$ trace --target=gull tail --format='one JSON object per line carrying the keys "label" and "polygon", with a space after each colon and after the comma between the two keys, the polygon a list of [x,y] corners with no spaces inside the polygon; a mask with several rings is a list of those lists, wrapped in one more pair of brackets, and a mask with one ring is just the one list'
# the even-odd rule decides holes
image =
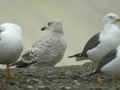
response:
{"label": "gull tail", "polygon": [[83,53],[79,53],[75,54],[67,57],[70,58],[76,58],[77,61],[87,59],[87,55],[86,57]]}
{"label": "gull tail", "polygon": [[26,62],[22,61],[19,61],[10,65],[12,69],[13,68],[25,68],[33,64],[37,63],[37,61]]}

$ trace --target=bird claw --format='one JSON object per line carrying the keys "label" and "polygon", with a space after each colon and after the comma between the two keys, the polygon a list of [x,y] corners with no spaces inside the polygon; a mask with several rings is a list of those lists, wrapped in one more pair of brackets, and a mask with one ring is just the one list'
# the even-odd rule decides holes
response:
{"label": "bird claw", "polygon": [[104,78],[102,77],[97,77],[97,81],[99,84],[103,84],[104,82]]}

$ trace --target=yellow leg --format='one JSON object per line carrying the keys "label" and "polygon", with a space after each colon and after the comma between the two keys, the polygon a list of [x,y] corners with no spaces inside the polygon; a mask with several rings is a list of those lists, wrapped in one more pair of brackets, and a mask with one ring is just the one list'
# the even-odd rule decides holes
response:
{"label": "yellow leg", "polygon": [[104,78],[99,76],[98,78],[97,76],[97,81],[99,84],[103,84],[104,82]]}
{"label": "yellow leg", "polygon": [[16,77],[12,74],[11,73],[10,67],[8,63],[7,68],[8,74],[8,78],[14,78]]}

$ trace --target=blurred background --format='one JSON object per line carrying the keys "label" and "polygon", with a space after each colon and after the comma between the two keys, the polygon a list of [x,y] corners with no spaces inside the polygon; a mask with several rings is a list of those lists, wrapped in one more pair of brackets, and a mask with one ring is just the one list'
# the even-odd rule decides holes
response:
{"label": "blurred background", "polygon": [[18,24],[22,27],[24,34],[24,45],[26,49],[29,48],[34,40],[39,40],[41,35],[44,33],[40,31],[40,28],[44,25],[46,25],[48,21],[50,21],[54,19],[58,19],[62,21],[64,25],[65,38],[68,44],[68,47],[65,56],[62,61],[62,62],[58,64],[58,66],[63,65],[69,65],[80,64],[83,62],[76,63],[74,59],[70,60],[71,59],[66,58],[67,56],[81,51],[84,45],[90,37],[96,33],[97,32],[101,31],[103,27],[102,19],[105,14],[110,12],[114,12],[118,14],[120,14],[120,1],[118,0],[0,0],[0,23],[9,22]]}

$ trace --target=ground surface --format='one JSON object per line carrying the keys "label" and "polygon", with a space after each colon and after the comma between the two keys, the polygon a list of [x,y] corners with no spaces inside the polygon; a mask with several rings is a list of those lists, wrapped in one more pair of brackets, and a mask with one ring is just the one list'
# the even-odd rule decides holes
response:
{"label": "ground surface", "polygon": [[109,77],[105,78],[105,83],[103,84],[98,84],[96,81],[96,76],[88,77],[83,77],[83,74],[91,70],[93,66],[91,65],[93,64],[87,64],[83,66],[73,66],[69,67],[53,68],[48,67],[38,68],[38,67],[22,69],[15,69],[11,71],[17,76],[16,79],[7,79],[6,75],[7,75],[5,70],[1,70],[0,73],[0,90],[119,90],[120,84],[120,82],[118,81],[115,83],[111,82],[111,78]]}

